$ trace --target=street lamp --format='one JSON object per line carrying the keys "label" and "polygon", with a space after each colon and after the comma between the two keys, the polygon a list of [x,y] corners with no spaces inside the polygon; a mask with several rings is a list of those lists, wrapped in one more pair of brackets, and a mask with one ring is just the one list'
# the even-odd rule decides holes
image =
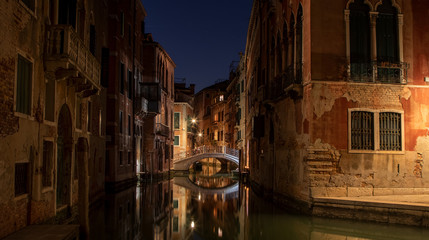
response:
{"label": "street lamp", "polygon": [[196,123],[196,119],[194,118],[190,121],[195,124]]}

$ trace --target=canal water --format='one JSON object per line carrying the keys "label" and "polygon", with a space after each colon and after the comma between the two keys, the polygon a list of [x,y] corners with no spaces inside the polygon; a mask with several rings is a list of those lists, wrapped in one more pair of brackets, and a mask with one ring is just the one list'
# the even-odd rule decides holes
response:
{"label": "canal water", "polygon": [[326,219],[290,213],[273,205],[269,202],[255,195],[250,187],[240,183],[230,174],[216,174],[212,175],[193,174],[188,177],[177,177],[173,179],[154,183],[142,183],[137,186],[115,194],[106,195],[105,200],[91,206],[90,221],[90,239],[118,239],[122,240],[141,239],[172,240],[181,239],[238,239],[242,240],[255,239],[327,240],[332,239],[337,240],[390,239],[429,239],[429,229],[409,227]]}

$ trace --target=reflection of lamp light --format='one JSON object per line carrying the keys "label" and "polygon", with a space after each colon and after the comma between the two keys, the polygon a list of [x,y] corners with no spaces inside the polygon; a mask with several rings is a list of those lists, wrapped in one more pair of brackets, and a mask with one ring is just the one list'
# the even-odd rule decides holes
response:
{"label": "reflection of lamp light", "polygon": [[222,229],[221,230],[219,226],[218,229],[218,237],[222,237],[223,234]]}
{"label": "reflection of lamp light", "polygon": [[198,199],[199,200],[201,200],[201,194],[199,192]]}
{"label": "reflection of lamp light", "polygon": [[191,228],[194,228],[195,226],[195,224],[193,220],[191,223]]}

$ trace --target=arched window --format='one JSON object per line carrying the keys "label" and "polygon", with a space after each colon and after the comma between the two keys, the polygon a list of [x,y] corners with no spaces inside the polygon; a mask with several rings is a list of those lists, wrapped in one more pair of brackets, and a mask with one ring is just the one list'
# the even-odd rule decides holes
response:
{"label": "arched window", "polygon": [[288,65],[287,58],[288,60],[288,49],[289,45],[288,34],[288,29],[287,24],[288,23],[284,22],[283,29],[283,56],[285,68],[286,69]]}
{"label": "arched window", "polygon": [[356,0],[354,3],[350,4],[350,62],[350,66],[351,78],[356,81],[366,81],[365,78],[370,78],[372,75],[372,67],[370,63],[371,56],[370,53],[371,48],[370,35],[370,21],[369,12],[370,10],[368,5],[364,4],[363,0]]}
{"label": "arched window", "polygon": [[392,0],[384,0],[383,4],[379,5],[377,9],[378,13],[376,29],[378,30],[376,35],[377,39],[377,61],[381,62],[399,63],[398,45],[398,12],[396,8],[392,4]]}
{"label": "arched window", "polygon": [[302,26],[303,16],[303,11],[302,6],[300,3],[298,10],[297,16],[296,33],[296,83],[301,84],[302,82],[302,69],[303,55],[302,57],[303,51],[303,30]]}
{"label": "arched window", "polygon": [[70,25],[74,27],[75,29],[76,25],[76,9],[77,7],[76,0],[61,0],[63,1],[59,1],[58,10],[58,22],[59,24]]}
{"label": "arched window", "polygon": [[295,62],[294,50],[295,48],[295,20],[294,15],[295,14],[291,13],[290,21],[289,34],[289,38],[288,61],[287,76],[288,80],[287,81],[291,83],[294,83],[295,81],[294,71],[295,67],[294,68]]}
{"label": "arched window", "polygon": [[280,32],[278,32],[277,37],[277,44],[276,48],[277,60],[277,75],[280,75],[282,71],[282,67],[283,63],[282,62],[282,49],[281,36]]}

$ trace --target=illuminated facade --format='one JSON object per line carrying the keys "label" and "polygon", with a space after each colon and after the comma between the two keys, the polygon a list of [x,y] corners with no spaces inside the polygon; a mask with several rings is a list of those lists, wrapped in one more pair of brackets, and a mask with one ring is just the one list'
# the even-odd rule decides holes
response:
{"label": "illuminated facade", "polygon": [[280,201],[288,199],[302,207],[314,197],[333,196],[391,195],[397,189],[415,194],[427,187],[429,183],[426,177],[427,140],[427,111],[429,100],[425,97],[429,92],[426,81],[428,76],[428,50],[424,47],[429,41],[424,35],[421,19],[426,19],[423,9],[428,9],[428,3],[424,1],[376,0],[294,1],[263,1],[256,0],[253,5],[246,47],[246,90],[247,98],[246,135],[249,154],[251,179],[260,190]]}

